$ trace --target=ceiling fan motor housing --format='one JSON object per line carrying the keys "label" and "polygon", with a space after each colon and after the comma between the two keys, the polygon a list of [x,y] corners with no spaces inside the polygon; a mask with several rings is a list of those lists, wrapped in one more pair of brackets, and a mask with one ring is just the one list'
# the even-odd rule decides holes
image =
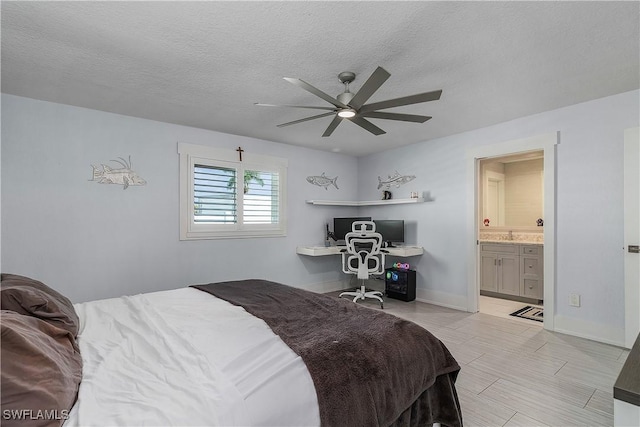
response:
{"label": "ceiling fan motor housing", "polygon": [[337,100],[343,104],[348,105],[355,95],[356,94],[354,94],[350,92],[343,92],[337,96]]}

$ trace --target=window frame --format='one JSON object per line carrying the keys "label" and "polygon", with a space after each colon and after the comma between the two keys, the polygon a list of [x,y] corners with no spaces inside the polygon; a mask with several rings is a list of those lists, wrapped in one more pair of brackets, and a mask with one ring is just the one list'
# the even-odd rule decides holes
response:
{"label": "window frame", "polygon": [[[288,161],[286,159],[246,152],[242,153],[243,161],[238,160],[238,152],[233,150],[209,147],[185,143],[178,143],[178,152],[180,160],[180,240],[226,239],[237,238],[286,237],[287,221],[286,215],[287,205],[286,201],[287,173]],[[194,174],[196,165],[226,168],[232,168],[236,170],[236,223],[230,224],[218,224],[196,223],[194,219],[195,210],[194,197]],[[245,224],[243,216],[244,194],[244,169],[278,173],[278,224]]]}

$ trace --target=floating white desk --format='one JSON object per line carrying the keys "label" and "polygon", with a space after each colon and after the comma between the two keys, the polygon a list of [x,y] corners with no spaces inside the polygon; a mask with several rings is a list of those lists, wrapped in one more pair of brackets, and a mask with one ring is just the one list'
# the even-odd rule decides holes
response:
{"label": "floating white desk", "polygon": [[[346,249],[346,246],[331,246],[327,247],[323,246],[299,246],[295,249],[297,254],[309,256],[318,256],[339,255],[342,249]],[[424,249],[419,246],[404,246],[400,247],[382,248],[387,251],[389,256],[405,257],[418,256],[424,254]]]}

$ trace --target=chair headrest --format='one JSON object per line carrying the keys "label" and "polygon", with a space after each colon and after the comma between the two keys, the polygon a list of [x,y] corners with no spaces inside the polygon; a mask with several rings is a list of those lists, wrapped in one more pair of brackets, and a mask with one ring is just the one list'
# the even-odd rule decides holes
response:
{"label": "chair headrest", "polygon": [[363,233],[370,232],[374,232],[376,231],[376,227],[374,222],[372,221],[354,221],[352,224],[352,231],[355,232]]}

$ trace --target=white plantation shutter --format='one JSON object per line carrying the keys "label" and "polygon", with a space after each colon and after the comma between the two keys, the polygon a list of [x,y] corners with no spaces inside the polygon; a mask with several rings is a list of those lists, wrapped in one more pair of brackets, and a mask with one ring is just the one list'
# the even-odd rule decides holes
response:
{"label": "white plantation shutter", "polygon": [[[244,194],[243,203],[243,224],[277,224],[279,221],[279,189],[280,185],[279,174],[276,172],[265,172],[248,170],[249,173],[244,173],[244,179],[249,181],[244,183],[248,191]],[[250,180],[246,179],[253,176],[257,177]]]}
{"label": "white plantation shutter", "polygon": [[194,168],[194,222],[199,223],[225,224],[237,222],[236,191],[236,170],[229,168],[223,168],[196,164]]}
{"label": "white plantation shutter", "polygon": [[180,216],[181,220],[180,233],[181,240],[251,237],[269,237],[286,235],[286,160],[265,156],[244,153],[242,163],[238,159],[238,153],[230,150],[223,150],[187,144],[179,144],[180,163]]}

